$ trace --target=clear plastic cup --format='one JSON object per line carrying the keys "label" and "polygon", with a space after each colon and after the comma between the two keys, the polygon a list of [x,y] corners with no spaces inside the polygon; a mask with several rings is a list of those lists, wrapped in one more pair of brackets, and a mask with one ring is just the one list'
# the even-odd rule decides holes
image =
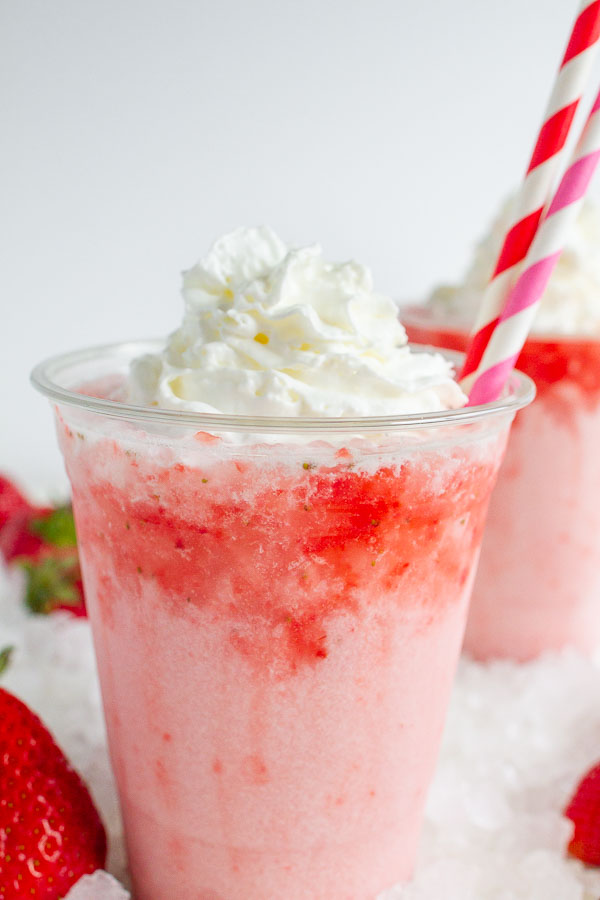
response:
{"label": "clear plastic cup", "polygon": [[[562,336],[533,335],[528,339],[516,365],[537,383],[536,401],[517,417],[490,506],[465,637],[465,650],[479,660],[507,657],[525,661],[548,651],[571,646],[588,653],[600,646],[600,466],[597,459],[600,442],[600,340]],[[411,341],[464,351],[469,337],[469,327],[443,319],[424,307],[407,307],[400,314]]]}
{"label": "clear plastic cup", "polygon": [[532,400],[533,386],[524,376],[515,376],[505,400],[484,407],[431,414],[357,419],[284,419],[196,414],[130,406],[118,400],[130,360],[155,346],[129,344],[70,354],[43,363],[33,373],[34,384],[53,401],[59,440],[71,481],[86,595],[96,648],[112,760],[119,791],[136,900],[300,900],[364,900],[412,874],[426,790],[436,761],[450,689],[460,647],[487,505],[515,410]]}

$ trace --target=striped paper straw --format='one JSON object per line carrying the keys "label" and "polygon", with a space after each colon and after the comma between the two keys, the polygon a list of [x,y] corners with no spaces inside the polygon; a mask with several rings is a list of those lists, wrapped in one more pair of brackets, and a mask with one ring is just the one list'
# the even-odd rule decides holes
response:
{"label": "striped paper straw", "polygon": [[600,157],[600,92],[593,106],[583,132],[574,152],[571,163],[563,176],[546,215],[540,225],[527,254],[523,270],[511,292],[485,350],[469,395],[469,405],[491,402],[499,397],[529,333],[539,302],[562,251],[565,240],[576,218]]}
{"label": "striped paper straw", "polygon": [[516,274],[516,268],[526,255],[537,229],[560,166],[569,132],[589,75],[600,34],[600,0],[584,0],[573,26],[523,183],[515,202],[511,225],[505,237],[493,274],[482,299],[461,375],[461,384],[467,393],[476,376],[476,372]]}

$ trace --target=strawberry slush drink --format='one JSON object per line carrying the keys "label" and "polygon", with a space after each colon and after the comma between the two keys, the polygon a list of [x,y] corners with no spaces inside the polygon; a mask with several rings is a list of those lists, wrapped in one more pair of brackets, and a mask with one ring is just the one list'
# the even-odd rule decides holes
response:
{"label": "strawberry slush drink", "polygon": [[113,406],[83,395],[57,405],[58,432],[72,485],[85,582],[98,659],[112,759],[120,793],[136,900],[364,900],[411,875],[426,789],[435,763],[488,501],[515,408],[528,399],[522,382],[513,398],[489,411],[461,411],[464,400],[442,355],[409,351],[393,302],[372,292],[368,271],[356,264],[326,265],[316,247],[289,251],[269,229],[245,229],[223,238],[184,278],[185,320],[164,347],[144,354],[132,344],[53,363],[62,388],[99,378],[86,392],[121,402]]}
{"label": "strawberry slush drink", "polygon": [[[600,466],[597,459],[600,442],[600,214],[588,203],[583,210],[541,302],[531,334],[516,365],[536,382],[537,396],[534,404],[517,417],[490,507],[465,638],[465,649],[476,658],[506,657],[523,660],[570,645],[589,653],[600,645]],[[404,310],[403,318],[411,341],[464,351],[476,309],[507,224],[505,212],[480,247],[463,286],[438,289],[425,310]]]}

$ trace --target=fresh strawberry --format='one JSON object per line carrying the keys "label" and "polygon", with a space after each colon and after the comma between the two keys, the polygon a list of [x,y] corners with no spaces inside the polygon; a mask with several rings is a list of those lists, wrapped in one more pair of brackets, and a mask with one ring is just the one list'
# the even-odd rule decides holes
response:
{"label": "fresh strawberry", "polygon": [[15,556],[21,553],[28,554],[37,549],[40,542],[39,538],[28,534],[27,523],[34,513],[38,512],[25,498],[11,481],[0,475],[0,552],[7,562]]}
{"label": "fresh strawberry", "polygon": [[28,897],[43,900],[60,900],[81,876],[104,866],[106,854],[106,838],[104,829],[86,786],[69,764],[43,723],[17,698],[0,687],[0,866],[0,900],[20,900]]}
{"label": "fresh strawberry", "polygon": [[0,550],[6,562],[21,558],[35,559],[45,547],[76,547],[76,540],[72,514],[69,506],[61,507],[56,509],[28,506],[13,515],[0,530]]}
{"label": "fresh strawberry", "polygon": [[73,514],[70,506],[62,506],[52,510],[38,511],[28,520],[27,533],[40,543],[36,550],[28,554],[19,553],[15,558],[26,572],[27,578],[25,601],[31,611],[38,613],[48,613],[55,609],[66,609],[76,615],[86,615]]}
{"label": "fresh strawberry", "polygon": [[600,762],[588,772],[579,784],[565,811],[565,816],[573,821],[575,827],[573,836],[568,846],[568,851],[570,855],[591,866],[600,866]]}
{"label": "fresh strawberry", "polygon": [[7,479],[0,477],[0,553],[6,562],[17,562],[26,572],[26,602],[31,611],[38,613],[48,613],[55,609],[67,609],[76,615],[86,615],[73,516],[70,506],[50,508],[32,506]]}
{"label": "fresh strawberry", "polygon": [[22,511],[26,511],[31,508],[28,502],[12,482],[0,475],[0,532],[6,523]]}

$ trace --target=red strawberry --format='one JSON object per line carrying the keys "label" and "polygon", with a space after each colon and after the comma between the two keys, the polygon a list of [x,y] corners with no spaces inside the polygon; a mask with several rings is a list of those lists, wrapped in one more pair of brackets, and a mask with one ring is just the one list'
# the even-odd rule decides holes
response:
{"label": "red strawberry", "polygon": [[0,688],[0,856],[0,900],[19,900],[23,898],[37,898],[41,900],[60,900],[81,876],[104,866],[106,854],[106,838],[103,826],[86,787],[78,775],[71,767],[42,722],[17,698]]}
{"label": "red strawberry", "polygon": [[72,548],[76,546],[76,538],[71,508],[63,505],[57,509],[28,506],[16,512],[0,529],[0,550],[6,562],[21,558],[35,559],[46,547]]}
{"label": "red strawberry", "polygon": [[0,553],[6,562],[14,561],[21,565],[27,575],[26,603],[34,613],[48,613],[55,609],[67,609],[76,615],[86,615],[73,518],[70,506],[51,508],[33,507],[7,479],[0,477]]}
{"label": "red strawberry", "polygon": [[13,483],[4,477],[0,475],[0,531],[7,522],[20,512],[30,509],[30,505]]}
{"label": "red strawberry", "polygon": [[37,510],[29,503],[12,482],[0,475],[0,551],[7,562],[21,552],[28,553],[39,546],[39,538],[27,538],[26,526],[28,521]]}
{"label": "red strawberry", "polygon": [[575,826],[573,836],[568,846],[568,851],[570,855],[592,866],[600,866],[600,762],[588,772],[579,784],[565,811],[565,816],[573,821]]}

